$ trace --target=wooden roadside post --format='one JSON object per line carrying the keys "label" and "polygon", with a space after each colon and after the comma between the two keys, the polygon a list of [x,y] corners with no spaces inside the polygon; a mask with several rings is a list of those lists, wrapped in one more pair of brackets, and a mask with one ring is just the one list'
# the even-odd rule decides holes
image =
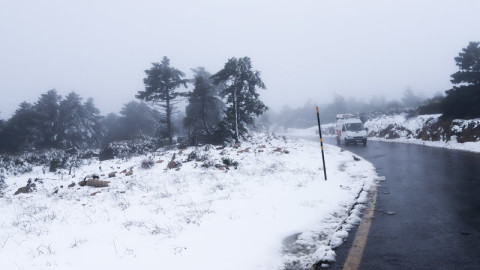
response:
{"label": "wooden roadside post", "polygon": [[322,157],[323,165],[324,174],[325,182],[327,179],[326,169],[325,162],[324,153],[323,144],[321,128],[319,112],[318,106],[316,107],[317,119],[319,131],[320,141]]}

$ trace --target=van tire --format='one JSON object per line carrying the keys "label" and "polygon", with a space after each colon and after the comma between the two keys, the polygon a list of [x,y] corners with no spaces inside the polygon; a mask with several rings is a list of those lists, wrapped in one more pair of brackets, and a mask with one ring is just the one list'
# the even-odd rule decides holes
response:
{"label": "van tire", "polygon": [[365,140],[367,139],[363,140],[363,146],[366,146],[367,144],[367,140]]}

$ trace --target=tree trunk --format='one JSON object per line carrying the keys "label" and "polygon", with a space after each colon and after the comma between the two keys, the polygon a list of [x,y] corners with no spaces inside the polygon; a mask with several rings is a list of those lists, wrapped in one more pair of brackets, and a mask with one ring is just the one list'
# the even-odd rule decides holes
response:
{"label": "tree trunk", "polygon": [[211,135],[211,133],[208,127],[206,119],[206,111],[205,113],[206,107],[206,99],[204,94],[202,97],[202,122],[204,126],[204,128],[208,135]]}
{"label": "tree trunk", "polygon": [[166,114],[168,139],[169,141],[169,145],[172,145],[173,143],[172,135],[171,118],[171,113],[170,98],[168,90],[167,89],[166,98]]}
{"label": "tree trunk", "polygon": [[237,99],[236,90],[234,90],[233,103],[234,107],[235,119],[235,142],[237,143],[239,142],[238,125],[238,116]]}

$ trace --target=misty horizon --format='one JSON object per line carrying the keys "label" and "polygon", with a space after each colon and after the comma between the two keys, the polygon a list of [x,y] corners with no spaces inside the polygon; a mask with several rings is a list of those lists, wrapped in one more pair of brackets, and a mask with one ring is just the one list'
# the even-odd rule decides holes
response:
{"label": "misty horizon", "polygon": [[367,102],[376,97],[383,97],[387,100],[400,100],[405,89],[409,88],[417,95],[429,98],[452,87],[449,76],[457,70],[453,58],[470,42],[478,39],[475,20],[480,3],[476,1],[404,1],[400,3],[388,3],[381,1],[326,3],[314,1],[291,2],[265,1],[258,2],[232,1],[225,2],[205,1],[201,3],[142,1],[135,2],[103,1],[62,2],[53,0],[3,4],[0,13],[2,42],[0,46],[0,72],[2,76],[0,83],[0,119],[8,119],[23,101],[34,102],[42,93],[55,88],[62,97],[73,91],[85,99],[92,97],[103,115],[113,112],[118,113],[125,103],[135,100],[135,94],[144,89],[143,79],[152,62],[159,62],[163,56],[170,57],[172,66],[192,76],[191,68],[202,66],[213,75],[232,57],[250,57],[254,68],[260,72],[267,89],[259,92],[264,103],[274,111],[279,111],[285,106],[292,108],[300,107],[310,100],[318,105],[331,103],[336,95]]}

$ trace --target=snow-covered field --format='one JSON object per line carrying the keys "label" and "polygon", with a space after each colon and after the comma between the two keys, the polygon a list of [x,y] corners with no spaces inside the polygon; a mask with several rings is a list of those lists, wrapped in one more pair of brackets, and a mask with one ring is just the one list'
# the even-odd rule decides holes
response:
{"label": "snow-covered field", "polygon": [[[36,167],[32,172],[17,176],[7,175],[6,182],[8,186],[0,196],[0,260],[2,269],[228,269],[307,269],[318,261],[332,261],[335,257],[334,247],[340,245],[350,229],[359,219],[359,213],[377,176],[372,165],[364,160],[355,161],[352,153],[330,145],[325,145],[325,152],[328,181],[323,180],[322,162],[319,143],[275,137],[267,135],[255,135],[252,142],[243,142],[239,148],[229,147],[219,149],[211,146],[155,152],[148,156],[136,157],[127,160],[93,161],[75,170],[72,177],[65,171],[44,174],[41,167]],[[83,186],[66,187],[73,182],[77,183],[92,174],[98,174],[101,180],[111,181],[108,187],[98,188]],[[29,177],[36,186],[36,192],[13,195],[18,188],[25,186]],[[166,168],[175,153],[176,168]],[[108,178],[108,173],[117,172],[115,177]]]}

